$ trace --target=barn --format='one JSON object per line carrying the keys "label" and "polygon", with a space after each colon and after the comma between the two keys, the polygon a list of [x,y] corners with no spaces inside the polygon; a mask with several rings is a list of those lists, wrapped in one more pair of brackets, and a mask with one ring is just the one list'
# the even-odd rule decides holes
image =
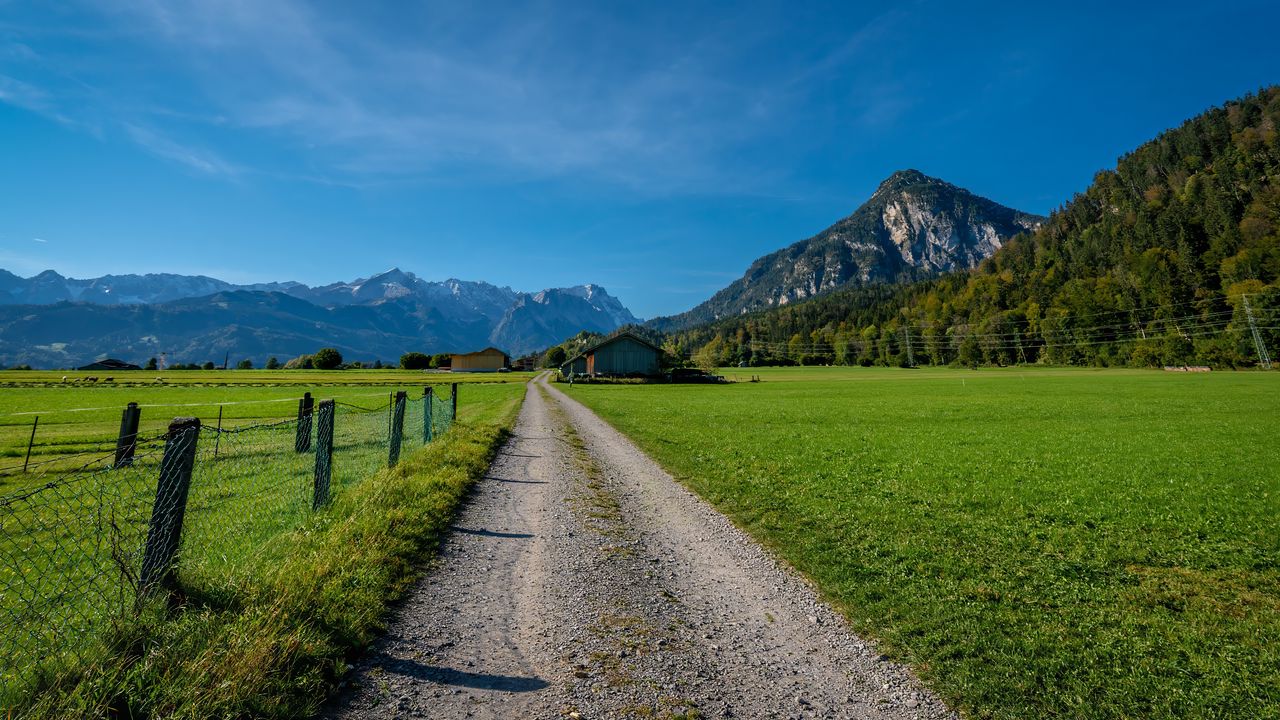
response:
{"label": "barn", "polygon": [[648,341],[629,332],[624,332],[606,339],[592,346],[565,362],[561,367],[561,372],[565,374],[613,376],[634,376],[653,377],[660,374],[660,361],[663,351]]}
{"label": "barn", "polygon": [[452,355],[451,372],[497,372],[509,366],[509,356],[501,350],[493,347],[489,347],[479,351]]}

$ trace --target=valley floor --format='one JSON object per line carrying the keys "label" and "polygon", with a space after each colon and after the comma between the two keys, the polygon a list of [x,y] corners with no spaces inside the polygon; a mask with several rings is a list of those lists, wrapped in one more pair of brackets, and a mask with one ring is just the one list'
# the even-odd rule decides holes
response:
{"label": "valley floor", "polygon": [[931,718],[955,716],[907,670],[852,633],[841,616],[824,604],[810,587],[583,406],[542,382],[530,384],[515,432],[459,516],[436,565],[413,590],[386,634],[357,666],[340,697],[325,712],[327,718],[700,717],[824,717]]}

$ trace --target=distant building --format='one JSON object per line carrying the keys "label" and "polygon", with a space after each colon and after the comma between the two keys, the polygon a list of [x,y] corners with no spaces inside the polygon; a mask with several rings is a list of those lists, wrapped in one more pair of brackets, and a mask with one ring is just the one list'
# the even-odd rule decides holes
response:
{"label": "distant building", "polygon": [[141,367],[133,364],[127,363],[117,359],[107,358],[76,369],[83,371],[112,371],[141,370]]}
{"label": "distant building", "polygon": [[513,360],[511,364],[511,369],[517,371],[529,371],[536,370],[538,357],[534,354]]}
{"label": "distant building", "polygon": [[498,348],[490,347],[476,352],[452,355],[451,372],[496,372],[509,366],[509,356]]}
{"label": "distant building", "polygon": [[601,341],[566,361],[560,368],[563,374],[617,376],[632,376],[651,377],[659,375],[662,350],[648,341],[629,332],[624,332]]}

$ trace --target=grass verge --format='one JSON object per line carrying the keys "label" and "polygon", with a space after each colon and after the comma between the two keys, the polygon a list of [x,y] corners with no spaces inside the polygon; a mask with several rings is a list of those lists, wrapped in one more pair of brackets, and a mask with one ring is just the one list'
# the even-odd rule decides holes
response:
{"label": "grass verge", "polygon": [[313,715],[345,669],[347,659],[369,643],[382,628],[387,606],[410,588],[418,564],[434,550],[471,483],[483,474],[513,423],[521,398],[516,393],[455,424],[441,439],[404,458],[398,466],[350,487],[290,537],[291,548],[279,564],[214,597],[191,591],[177,608],[148,607],[112,634],[112,654],[99,663],[49,681],[15,717],[64,718],[120,717],[125,718],[293,718]]}

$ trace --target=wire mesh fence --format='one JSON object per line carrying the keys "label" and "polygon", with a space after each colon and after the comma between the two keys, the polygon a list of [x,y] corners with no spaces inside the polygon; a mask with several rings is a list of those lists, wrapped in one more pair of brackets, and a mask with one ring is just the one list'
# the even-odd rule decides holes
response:
{"label": "wire mesh fence", "polygon": [[23,697],[43,681],[109,655],[111,633],[136,612],[143,597],[177,590],[214,602],[231,599],[243,585],[270,569],[287,553],[289,535],[343,491],[441,435],[453,422],[456,386],[451,394],[393,395],[386,406],[361,407],[326,401],[290,420],[230,429],[202,426],[196,419],[176,419],[163,438],[130,438],[132,452],[122,460],[119,452],[92,457],[76,468],[50,467],[32,474],[21,490],[0,497],[0,709],[21,706]]}

